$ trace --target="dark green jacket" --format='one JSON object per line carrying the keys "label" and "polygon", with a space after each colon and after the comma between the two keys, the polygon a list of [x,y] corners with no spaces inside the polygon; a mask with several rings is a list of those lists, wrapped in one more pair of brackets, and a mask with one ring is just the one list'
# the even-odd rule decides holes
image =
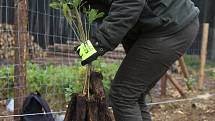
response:
{"label": "dark green jacket", "polygon": [[[191,22],[199,13],[199,9],[195,6],[191,0],[89,0],[95,8],[101,8],[105,11],[109,10],[108,15],[104,19],[98,30],[95,33],[92,39],[97,42],[101,50],[113,50],[122,40],[132,38],[140,35],[143,36],[151,36],[149,37],[158,36],[164,36],[176,32],[180,30]],[[102,5],[106,6],[110,6],[111,9],[102,7]]]}

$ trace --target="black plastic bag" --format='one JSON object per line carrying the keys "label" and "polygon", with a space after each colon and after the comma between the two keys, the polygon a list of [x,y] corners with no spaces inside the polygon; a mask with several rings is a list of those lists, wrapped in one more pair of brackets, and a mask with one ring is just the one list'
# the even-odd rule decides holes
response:
{"label": "black plastic bag", "polygon": [[[22,116],[21,119],[21,121],[54,121],[54,119],[51,113],[51,111],[47,103],[41,96],[37,91],[37,94],[33,93],[30,94],[25,100],[23,104],[22,111],[22,115],[28,114],[26,116]],[[42,114],[43,112],[47,113],[49,114]],[[37,115],[34,115],[35,113]],[[30,115],[28,115],[29,113]],[[31,115],[32,113],[33,115]]]}

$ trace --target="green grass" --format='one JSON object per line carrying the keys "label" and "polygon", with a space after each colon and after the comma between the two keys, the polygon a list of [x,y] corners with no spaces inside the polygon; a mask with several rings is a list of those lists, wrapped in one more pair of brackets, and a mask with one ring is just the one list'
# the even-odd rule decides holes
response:
{"label": "green grass", "polygon": [[[199,70],[200,66],[199,68],[200,64],[200,60],[199,55],[186,55],[184,56],[185,62],[189,68],[195,70]],[[206,67],[204,68],[208,69],[215,68],[215,61],[213,60],[211,60],[207,59],[206,63]]]}
{"label": "green grass", "polygon": [[[200,60],[199,55],[186,55],[184,56],[185,62],[193,77],[197,79],[198,77],[200,65]],[[207,59],[206,61],[205,72],[206,76],[215,80],[215,61],[213,60],[211,60]]]}

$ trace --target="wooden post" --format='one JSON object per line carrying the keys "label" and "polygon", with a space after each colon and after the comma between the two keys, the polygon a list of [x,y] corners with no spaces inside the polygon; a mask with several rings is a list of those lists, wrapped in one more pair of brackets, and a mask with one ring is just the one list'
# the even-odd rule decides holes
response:
{"label": "wooden post", "polygon": [[3,6],[2,8],[3,4],[3,0],[0,0],[0,7],[1,5],[0,10],[0,23],[2,23],[3,19],[2,21],[3,17]]}
{"label": "wooden post", "polygon": [[177,80],[170,75],[171,74],[166,73],[166,76],[174,86],[178,91],[182,97],[186,97],[186,96],[182,88],[177,82]]}
{"label": "wooden post", "polygon": [[[17,31],[17,34],[15,39],[16,43],[15,60],[14,80],[14,96],[15,102],[14,108],[15,106],[14,113],[15,114],[20,114],[20,109],[22,108],[23,102],[26,96],[26,67],[27,49],[27,44],[28,36],[27,32],[28,18],[28,0],[16,0],[15,6],[16,6],[15,23],[15,27]],[[14,120],[17,121],[21,118],[19,117],[15,117]]]}
{"label": "wooden post", "polygon": [[[214,60],[215,60],[215,11],[213,11],[213,16],[214,14],[213,21],[213,27],[212,32],[213,30],[212,34],[213,32],[212,37],[213,42],[212,40],[211,54],[211,59]],[[215,1],[213,1],[214,3],[215,5]]]}
{"label": "wooden post", "polygon": [[205,72],[205,67],[207,55],[207,49],[208,41],[209,29],[209,25],[208,23],[204,23],[203,26],[203,31],[202,42],[201,47],[200,62],[200,66],[199,75],[198,88],[201,89],[203,88],[204,78],[205,78],[205,74],[204,70]]}
{"label": "wooden post", "polygon": [[167,84],[167,80],[166,73],[161,79],[161,83],[160,87],[161,89],[161,96],[166,96],[166,90]]}
{"label": "wooden post", "polygon": [[188,79],[189,77],[189,73],[186,65],[184,59],[183,55],[180,59],[179,57],[179,64],[181,68],[182,72],[184,76],[184,77]]}
{"label": "wooden post", "polygon": [[[215,41],[212,41],[212,45],[211,49],[210,53],[211,51],[211,59],[214,60],[215,60]],[[215,13],[214,15],[214,24],[213,33],[212,40],[215,40]]]}

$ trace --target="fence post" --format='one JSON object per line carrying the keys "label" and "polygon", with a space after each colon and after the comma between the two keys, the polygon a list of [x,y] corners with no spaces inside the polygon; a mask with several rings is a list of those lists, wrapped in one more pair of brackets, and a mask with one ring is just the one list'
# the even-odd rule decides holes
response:
{"label": "fence post", "polygon": [[187,67],[185,63],[184,57],[183,56],[179,58],[179,64],[181,68],[183,74],[186,79],[190,78],[189,77],[189,72]]}
{"label": "fence post", "polygon": [[204,23],[203,26],[203,31],[202,42],[201,47],[200,62],[200,66],[199,75],[198,88],[201,89],[203,88],[204,78],[205,78],[205,74],[204,70],[205,72],[205,67],[207,55],[207,51],[208,39],[209,29],[209,25],[208,23]]}
{"label": "fence post", "polygon": [[[0,7],[0,23],[2,23],[2,20],[3,16],[2,18],[3,14],[3,9],[4,8]],[[3,5],[3,0],[0,0],[0,5]]]}
{"label": "fence post", "polygon": [[[15,19],[15,27],[17,31],[15,39],[15,49],[16,49],[15,53],[15,57],[14,76],[14,100],[15,98],[14,107],[14,114],[20,114],[20,110],[23,104],[26,94],[26,68],[27,50],[27,41],[29,36],[28,35],[27,29],[28,23],[28,0],[16,0],[15,3],[16,8]],[[19,117],[15,117],[14,120],[17,121],[21,118]]]}
{"label": "fence post", "polygon": [[160,79],[161,81],[160,87],[161,89],[161,94],[159,95],[163,96],[166,96],[166,92],[167,82],[167,78],[166,74]]}
{"label": "fence post", "polygon": [[171,74],[166,73],[166,78],[170,80],[170,81],[180,94],[183,98],[186,98],[186,96],[185,92],[184,92],[182,87],[180,85],[175,78],[173,78]]}

